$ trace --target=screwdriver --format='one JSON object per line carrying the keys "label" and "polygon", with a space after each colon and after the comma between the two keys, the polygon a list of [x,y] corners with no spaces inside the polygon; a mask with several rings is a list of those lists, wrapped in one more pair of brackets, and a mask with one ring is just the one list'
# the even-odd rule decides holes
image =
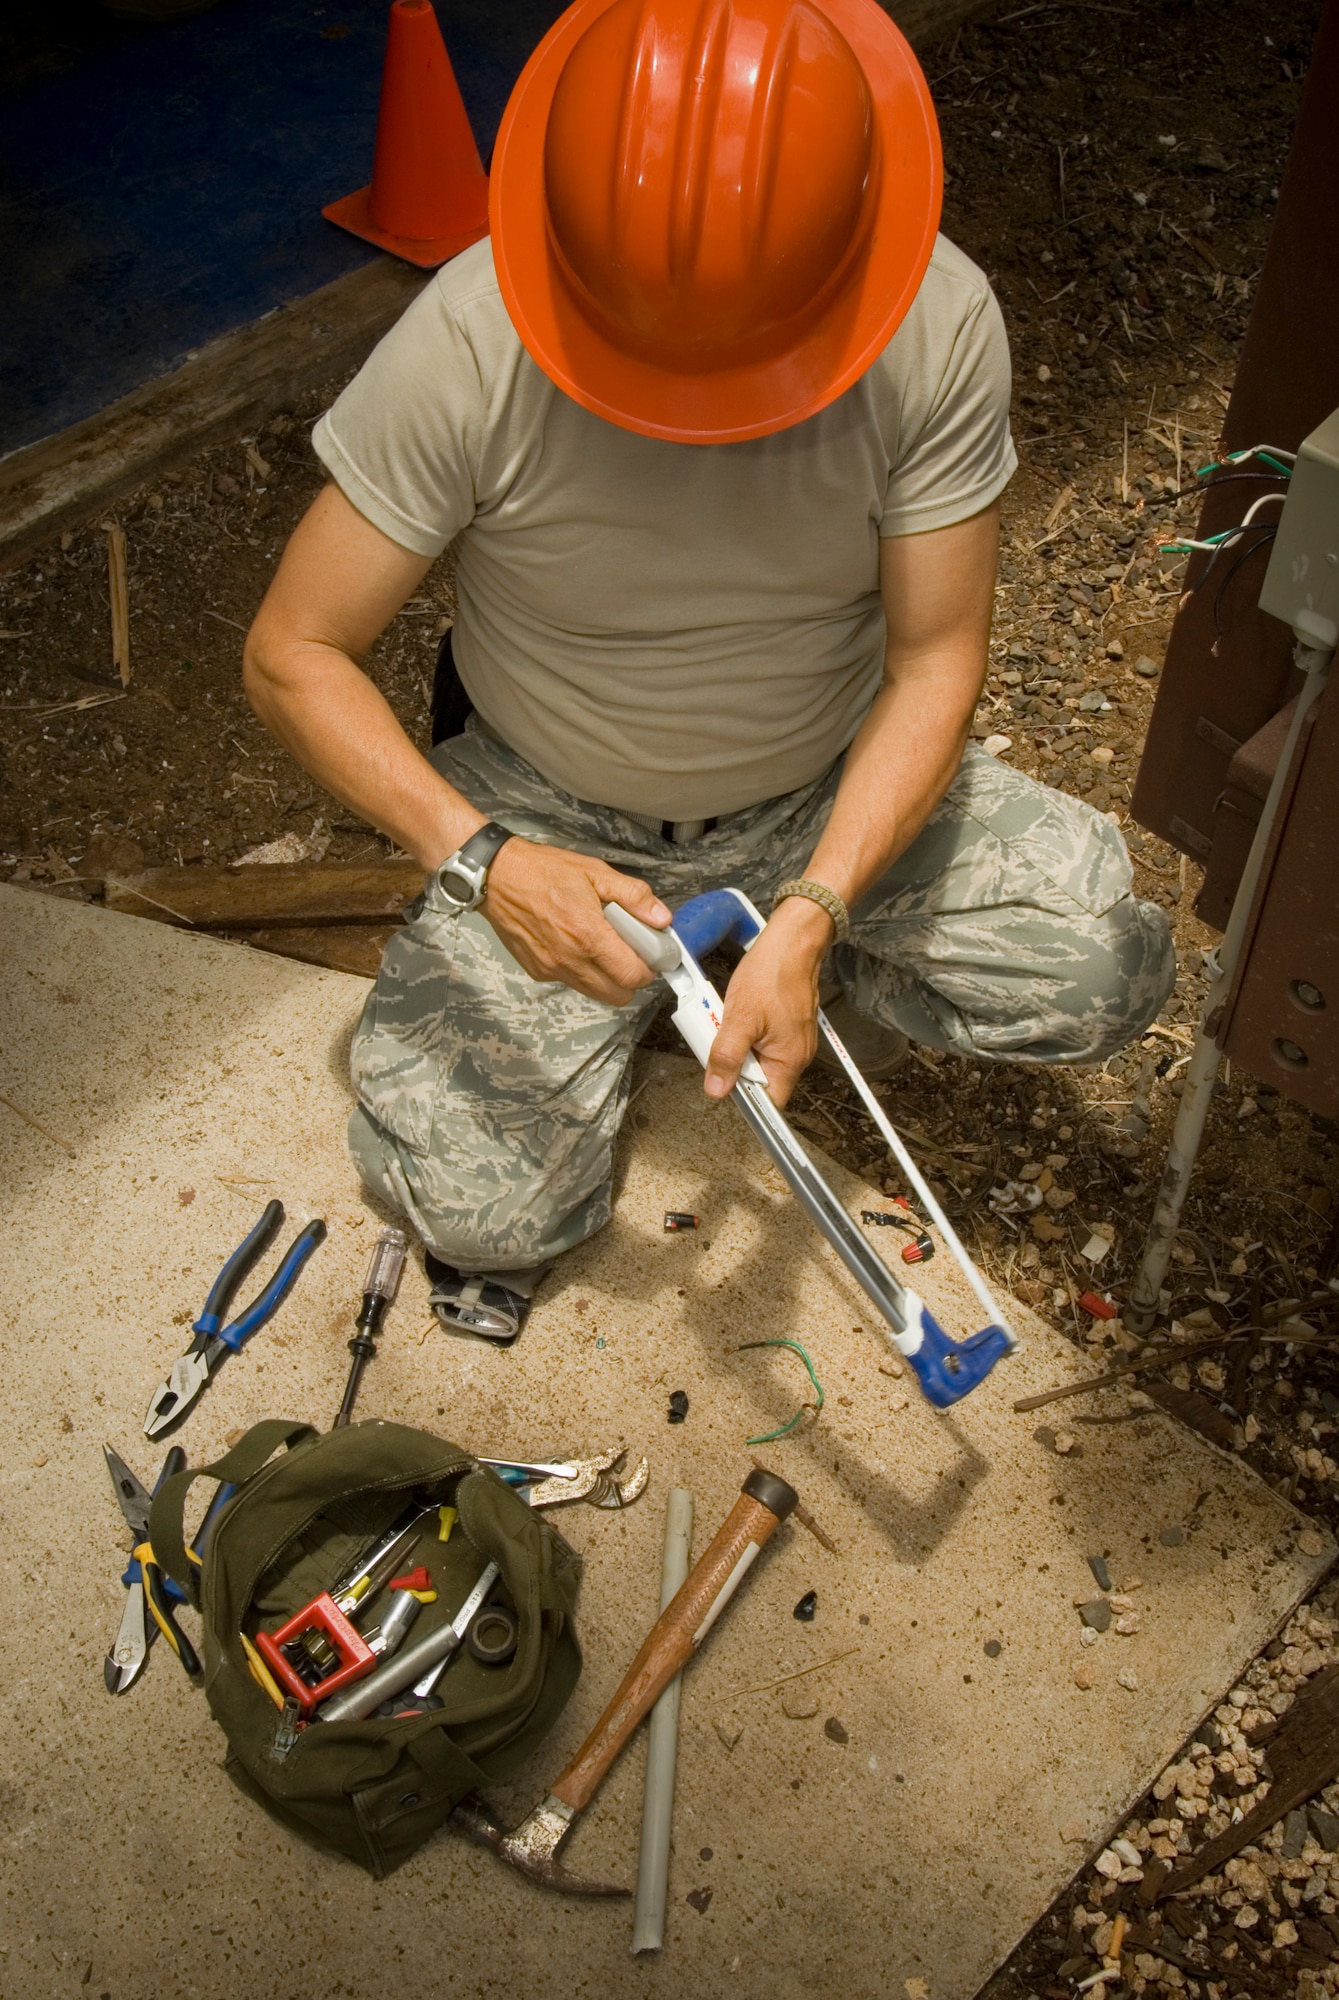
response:
{"label": "screwdriver", "polygon": [[382,1319],[395,1294],[407,1250],[407,1238],[401,1230],[389,1227],[382,1230],[374,1247],[366,1279],[354,1337],[347,1344],[353,1358],[342,1401],[333,1429],[349,1425],[365,1365],[376,1355]]}

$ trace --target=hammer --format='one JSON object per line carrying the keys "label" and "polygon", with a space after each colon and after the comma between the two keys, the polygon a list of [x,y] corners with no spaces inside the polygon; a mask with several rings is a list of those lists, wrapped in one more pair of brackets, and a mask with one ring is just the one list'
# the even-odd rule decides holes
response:
{"label": "hammer", "polygon": [[789,1484],[769,1471],[757,1468],[744,1481],[740,1498],[670,1604],[659,1616],[602,1716],[545,1797],[511,1833],[505,1833],[478,1798],[463,1799],[452,1816],[462,1832],[541,1884],[573,1895],[630,1895],[622,1886],[591,1882],[568,1871],[556,1859],[558,1849],[641,1720],[706,1637],[776,1528],[795,1508],[799,1497]]}

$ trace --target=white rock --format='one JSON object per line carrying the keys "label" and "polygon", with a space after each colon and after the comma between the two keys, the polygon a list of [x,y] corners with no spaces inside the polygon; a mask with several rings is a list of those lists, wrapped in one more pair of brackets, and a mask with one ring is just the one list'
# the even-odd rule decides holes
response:
{"label": "white rock", "polygon": [[1111,1841],[1111,1850],[1119,1856],[1127,1866],[1139,1866],[1141,1862],[1141,1856],[1138,1850],[1129,1839],[1121,1837]]}
{"label": "white rock", "polygon": [[1097,1872],[1112,1882],[1118,1878],[1124,1864],[1112,1848],[1106,1848],[1096,1858],[1093,1865]]}
{"label": "white rock", "polygon": [[986,753],[994,757],[1000,757],[1011,750],[1013,746],[1012,738],[1003,734],[992,734],[985,739],[982,746]]}
{"label": "white rock", "polygon": [[1119,1684],[1128,1691],[1137,1691],[1139,1686],[1138,1678],[1133,1669],[1127,1667],[1120,1670],[1116,1677]]}

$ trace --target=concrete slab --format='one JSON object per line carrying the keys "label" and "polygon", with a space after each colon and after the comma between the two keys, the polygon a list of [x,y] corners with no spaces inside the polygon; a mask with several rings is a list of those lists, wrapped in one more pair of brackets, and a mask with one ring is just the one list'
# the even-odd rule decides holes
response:
{"label": "concrete slab", "polygon": [[[630,1961],[628,1909],[553,1899],[446,1835],[382,1885],[289,1840],[231,1789],[210,1715],[160,1647],[142,1684],[118,1702],[103,1693],[100,1664],[120,1617],[123,1544],[98,1448],[106,1437],[149,1473],[141,1414],[220,1263],[273,1192],[296,1219],[323,1211],[332,1231],[279,1320],[223,1371],[182,1434],[197,1463],[261,1415],[331,1419],[373,1225],[343,1153],[345,1046],[366,983],[81,906],[0,888],[0,1090],[65,1147],[0,1105],[5,1243],[3,1355],[9,1429],[0,1494],[6,1729],[0,1991],[159,2000],[242,1992],[279,1996],[656,1994],[791,2000],[835,1987],[853,1996],[967,2000],[1324,1568],[1333,1551],[1252,1474],[1162,1417],[1083,1432],[1082,1456],[1047,1452],[1010,1400],[1072,1372],[1074,1350],[1021,1310],[1028,1351],[945,1418],[887,1373],[868,1307],[786,1196],[730,1109],[708,1110],[691,1064],[653,1055],[631,1115],[614,1223],[562,1267],[513,1354],[452,1341],[429,1329],[421,1271],[408,1278],[360,1406],[498,1453],[549,1454],[626,1439],[653,1462],[648,1495],[622,1516],[577,1506],[561,1522],[588,1560],[579,1620],[587,1664],[580,1690],[543,1756],[500,1805],[518,1812],[540,1794],[605,1702],[656,1606],[663,1499],[674,1482],[694,1490],[702,1547],[748,1471],[747,1437],[785,1421],[806,1388],[795,1356],[740,1343],[783,1333],[806,1342],[829,1398],[817,1427],[763,1449],[841,1546],[835,1557],[795,1525],[781,1533],[685,1681],[668,1943],[659,1961]],[[571,1845],[583,1872],[634,1878],[641,1744],[618,1766]],[[1118,1579],[1138,1573],[1142,1630],[1082,1649],[1073,1599],[1093,1593],[1085,1558],[1100,1551]],[[976,1323],[965,1290],[939,1260],[924,1275],[936,1309],[958,1331]],[[698,1235],[665,1236],[667,1207],[700,1213]],[[665,1421],[673,1388],[691,1397],[683,1427]],[[819,1594],[812,1626],[791,1615],[808,1588]],[[838,1174],[852,1207],[870,1193]]]}

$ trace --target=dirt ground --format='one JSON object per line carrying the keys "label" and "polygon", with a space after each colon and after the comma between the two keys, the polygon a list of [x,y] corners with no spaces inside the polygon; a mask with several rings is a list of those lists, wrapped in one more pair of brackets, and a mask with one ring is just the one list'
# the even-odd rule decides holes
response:
{"label": "dirt ground", "polygon": [[[1136,1356],[1142,1343],[1078,1303],[1085,1292],[1120,1299],[1137,1260],[1203,989],[1203,955],[1216,939],[1192,914],[1199,872],[1125,816],[1183,566],[1159,545],[1196,521],[1195,469],[1211,461],[1264,248],[1315,23],[1313,0],[1161,0],[1065,5],[1042,0],[970,29],[928,57],[948,163],[945,228],[992,276],[1013,341],[1018,475],[1007,494],[991,673],[974,732],[999,754],[1115,816],[1130,843],[1139,892],[1166,907],[1176,928],[1182,971],[1174,997],[1145,1041],[1095,1070],[1047,1074],[916,1053],[888,1094],[898,1121],[986,1269],[1073,1335],[1076,1375]],[[127,693],[110,683],[106,537],[91,525],[0,580],[0,878],[91,897],[107,867],[223,860],[287,833],[315,837],[334,859],[386,853],[386,843],[321,792],[253,720],[239,687],[240,640],[289,531],[319,485],[307,433],[337,384],[250,436],[209,451],[116,510],[129,546],[133,681]],[[1163,1341],[1195,1348],[1132,1386],[1132,1409],[1152,1393],[1337,1528],[1339,1376],[1331,1344],[1339,1159],[1334,1129],[1241,1072],[1223,1075],[1171,1276]],[[1118,1907],[1135,1927],[1119,1992],[1339,1992],[1339,1902],[1330,1892],[1327,1849],[1312,1832],[1290,1857],[1266,1843],[1246,1884],[1223,1875],[1167,1929],[1137,1904],[1138,1877],[1150,1854],[1185,1852],[1253,1798],[1261,1751],[1250,1742],[1251,1703],[1274,1714],[1332,1655],[1328,1597],[1272,1647],[1173,1801],[1147,1800],[1125,1832],[1142,1861],[1083,1876],[990,1985],[991,2000],[1066,1994],[1098,1967]],[[412,736],[424,743],[435,640],[453,606],[445,561],[376,647],[371,669]],[[883,1153],[840,1088],[814,1071],[795,1100],[795,1122],[853,1167],[869,1171]],[[1060,1448],[1081,1450],[1082,1400],[1049,1411]]]}

